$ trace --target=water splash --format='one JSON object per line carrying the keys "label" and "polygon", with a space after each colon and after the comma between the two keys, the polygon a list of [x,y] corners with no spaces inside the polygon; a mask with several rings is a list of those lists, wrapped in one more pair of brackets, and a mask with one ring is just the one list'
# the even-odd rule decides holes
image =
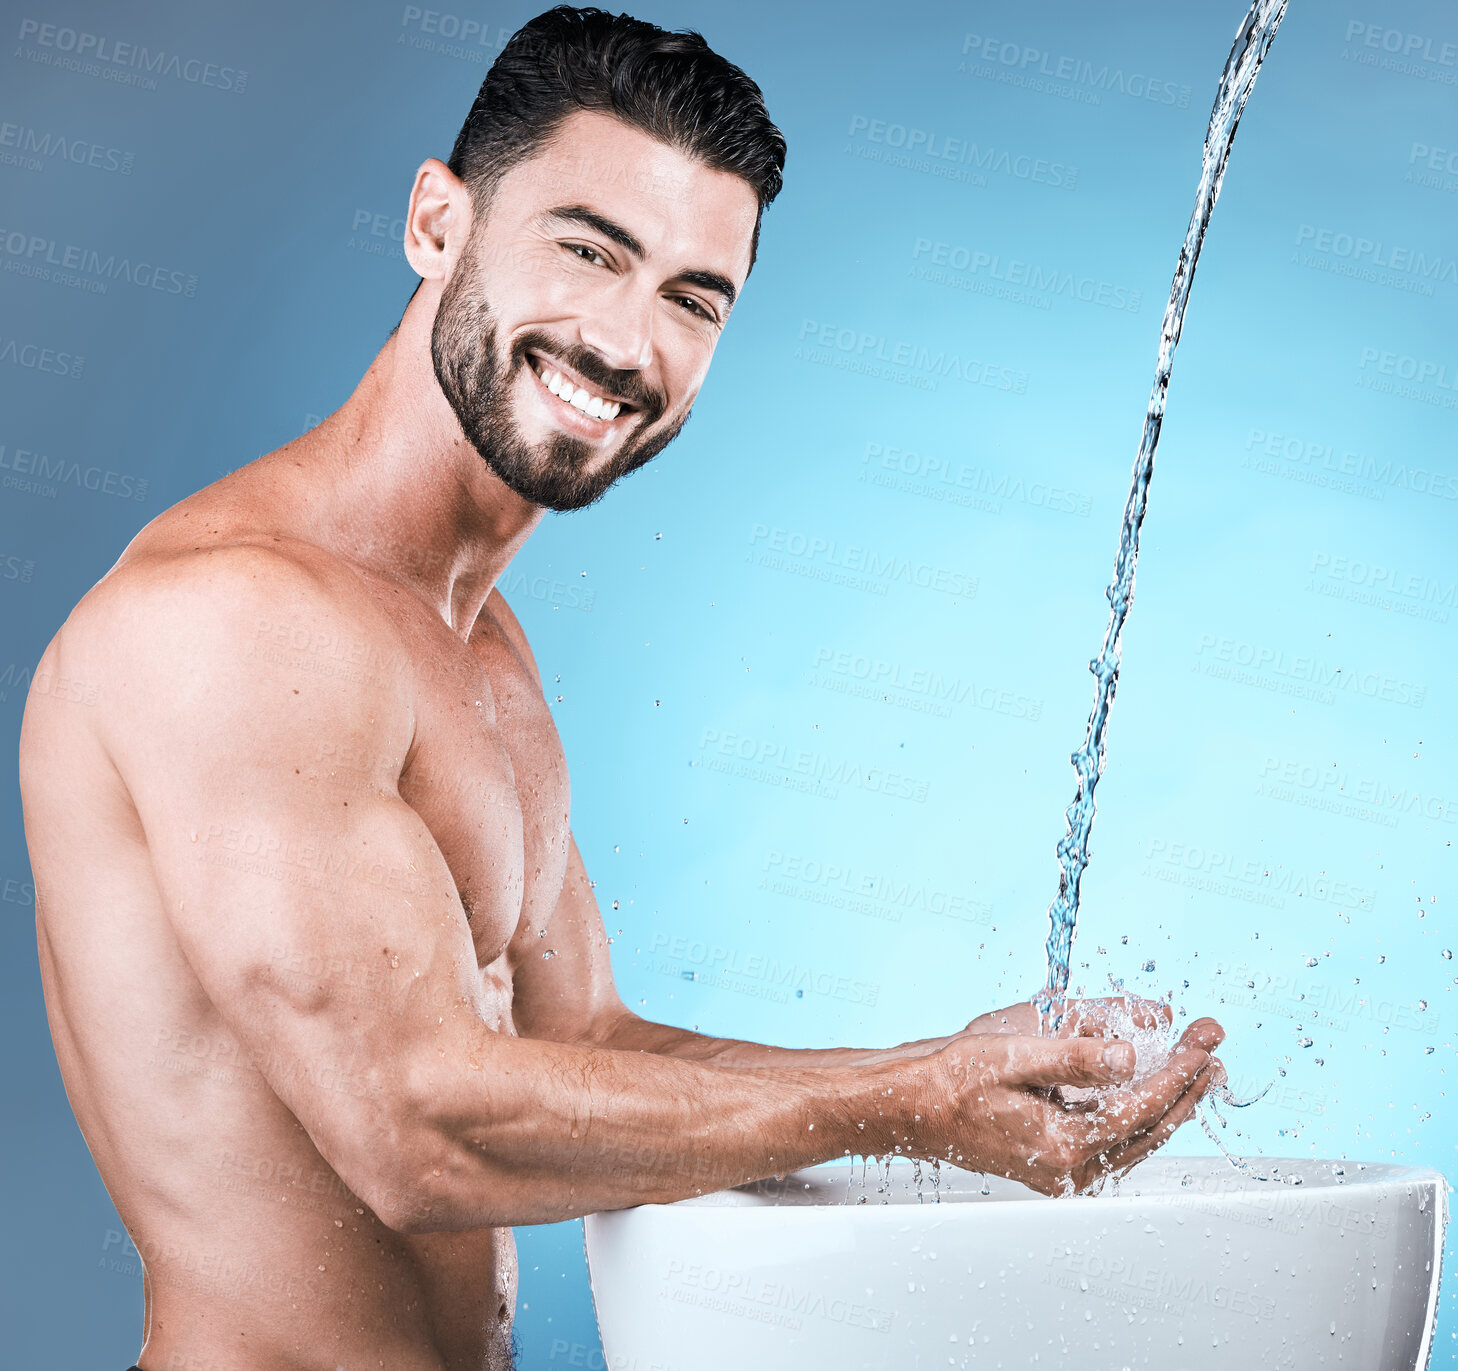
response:
{"label": "water splash", "polygon": [[[1159,1012],[1169,1006],[1168,998],[1153,1000],[1125,993],[1112,975],[1108,977],[1114,996],[1100,1010],[1097,1024],[1080,1023],[1080,1030],[1095,1026],[1099,1035],[1132,1043],[1135,1049],[1135,1067],[1129,1082],[1121,1086],[1057,1087],[1055,1093],[1067,1105],[1099,1100],[1141,1083],[1167,1065],[1176,1045],[1176,1031],[1172,1025],[1165,1025]],[[1260,1181],[1284,1180],[1290,1184],[1301,1184],[1299,1177],[1293,1180],[1281,1176],[1275,1167],[1272,1175],[1257,1172],[1216,1134],[1209,1119],[1212,1114],[1222,1131],[1230,1127],[1220,1107],[1243,1109],[1259,1102],[1276,1085],[1275,1078],[1250,1098],[1238,1098],[1225,1082],[1208,1090],[1197,1106],[1197,1118],[1204,1132],[1233,1166],[1249,1179]],[[1107,1180],[1110,1195],[1117,1196],[1122,1173],[1109,1173],[1098,1176],[1086,1194],[1102,1195]],[[1073,1193],[1070,1180],[1067,1193]],[[1237,1138],[1240,1130],[1231,1129]]]}
{"label": "water splash", "polygon": [[[1167,1006],[1166,1000],[1152,1000],[1123,992],[1111,975],[1109,979],[1116,997],[1099,1012],[1097,1023],[1086,1020],[1080,1024],[1080,1032],[1094,1027],[1098,1035],[1131,1043],[1135,1050],[1135,1067],[1128,1085],[1136,1086],[1167,1065],[1174,1048],[1173,1032],[1164,1022],[1159,1012]],[[1057,1088],[1057,1095],[1066,1102],[1077,1103],[1098,1100],[1124,1087],[1106,1086],[1078,1087],[1065,1085]]]}
{"label": "water splash", "polygon": [[1208,1116],[1212,1114],[1222,1130],[1230,1127],[1220,1108],[1221,1101],[1234,1108],[1245,1108],[1263,1098],[1272,1085],[1269,1085],[1256,1096],[1243,1101],[1234,1097],[1226,1085],[1209,1092],[1197,1107],[1197,1116],[1202,1130],[1226,1160],[1247,1179],[1258,1181],[1298,1186],[1303,1183],[1302,1175],[1295,1173],[1282,1174],[1278,1165],[1273,1164],[1269,1172],[1261,1172],[1254,1169],[1248,1160],[1235,1153],[1215,1131]]}
{"label": "water splash", "polygon": [[1100,655],[1089,666],[1098,684],[1083,746],[1070,757],[1078,779],[1075,795],[1066,812],[1067,831],[1057,849],[1060,866],[1059,891],[1049,910],[1047,983],[1036,999],[1043,1034],[1052,1035],[1064,1013],[1078,910],[1081,878],[1088,862],[1088,842],[1095,812],[1095,790],[1104,765],[1107,725],[1118,679],[1121,633],[1132,599],[1140,529],[1143,521],[1174,356],[1204,235],[1220,189],[1239,119],[1287,5],[1287,0],[1254,0],[1240,27],[1222,73],[1203,148],[1201,173],[1194,208],[1180,253],[1162,326],[1156,371],[1123,519],[1113,576],[1105,595],[1112,608]]}

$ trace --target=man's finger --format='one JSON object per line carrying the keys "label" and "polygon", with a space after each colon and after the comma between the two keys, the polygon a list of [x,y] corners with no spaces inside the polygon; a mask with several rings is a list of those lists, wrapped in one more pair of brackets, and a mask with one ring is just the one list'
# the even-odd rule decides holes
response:
{"label": "man's finger", "polygon": [[1211,1060],[1208,1053],[1198,1047],[1189,1046],[1176,1049],[1165,1067],[1149,1076],[1137,1086],[1111,1094],[1103,1101],[1099,1116],[1099,1130],[1105,1142],[1117,1144],[1154,1127],[1189,1087],[1196,1076]]}
{"label": "man's finger", "polygon": [[1216,1083],[1216,1062],[1212,1059],[1211,1064],[1199,1072],[1190,1086],[1152,1129],[1110,1149],[1103,1156],[1103,1164],[1110,1171],[1127,1170],[1166,1142],[1180,1126],[1192,1116],[1205,1095]]}
{"label": "man's finger", "polygon": [[1193,1046],[1210,1053],[1225,1040],[1225,1030],[1212,1018],[1202,1018],[1189,1025],[1180,1038],[1178,1047]]}
{"label": "man's finger", "polygon": [[1132,1044],[1123,1041],[1092,1038],[1046,1039],[1029,1036],[1009,1037],[1002,1040],[1001,1063],[992,1060],[990,1052],[985,1058],[986,1064],[996,1070],[1003,1084],[1018,1086],[1092,1086],[1124,1083],[1132,1078],[1135,1064],[1135,1052]]}

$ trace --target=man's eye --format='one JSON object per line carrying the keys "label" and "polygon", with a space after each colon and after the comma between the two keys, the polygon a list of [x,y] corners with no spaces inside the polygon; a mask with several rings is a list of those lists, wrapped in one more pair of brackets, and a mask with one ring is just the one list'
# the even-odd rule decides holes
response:
{"label": "man's eye", "polygon": [[674,298],[690,311],[707,320],[712,320],[714,316],[708,311],[693,297],[680,296]]}
{"label": "man's eye", "polygon": [[572,243],[566,243],[562,245],[586,261],[605,264],[606,260],[599,251],[589,245]]}

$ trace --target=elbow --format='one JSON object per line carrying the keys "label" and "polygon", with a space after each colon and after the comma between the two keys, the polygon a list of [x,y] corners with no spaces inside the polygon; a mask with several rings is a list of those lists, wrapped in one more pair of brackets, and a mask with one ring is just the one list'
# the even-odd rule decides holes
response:
{"label": "elbow", "polygon": [[361,1190],[356,1192],[384,1226],[403,1235],[503,1226],[513,1219],[498,1211],[499,1203],[512,1188],[493,1166],[483,1147],[447,1135],[425,1118],[415,1117],[408,1123],[391,1128],[389,1144],[371,1149],[369,1157],[360,1159]]}
{"label": "elbow", "polygon": [[377,1172],[367,1193],[360,1196],[384,1226],[401,1235],[416,1235],[552,1222],[577,1216],[581,1212],[562,1205],[551,1182],[537,1183],[492,1159],[478,1146],[455,1148],[437,1138],[428,1154],[423,1149],[402,1155],[400,1164],[388,1175]]}
{"label": "elbow", "polygon": [[415,1174],[393,1182],[381,1180],[366,1201],[381,1223],[394,1232],[410,1236],[431,1233],[505,1227],[543,1220],[523,1219],[518,1211],[520,1198],[512,1187],[482,1175],[477,1167],[469,1177],[457,1175],[453,1181],[445,1171],[432,1168],[427,1175]]}
{"label": "elbow", "polygon": [[469,1226],[456,1218],[440,1196],[434,1195],[418,1186],[390,1187],[381,1190],[365,1200],[383,1226],[398,1234],[411,1235],[454,1230]]}
{"label": "elbow", "polygon": [[394,1129],[391,1143],[364,1161],[359,1196],[385,1227],[404,1236],[482,1226],[480,1220],[467,1212],[471,1206],[460,1203],[460,1187],[449,1180],[458,1167],[450,1164],[444,1139],[422,1124],[410,1129]]}
{"label": "elbow", "polygon": [[428,1120],[387,1078],[385,1090],[348,1102],[353,1105],[329,1116],[318,1131],[310,1130],[315,1146],[344,1184],[384,1227],[403,1234],[435,1231],[449,1224],[446,1196],[440,1182],[446,1171],[447,1142]]}
{"label": "elbow", "polygon": [[492,1103],[473,1079],[471,1091],[463,1093],[456,1073],[442,1073],[433,1056],[420,1065],[402,1062],[386,1077],[394,1087],[375,1099],[369,1125],[354,1132],[353,1139],[368,1141],[353,1148],[354,1171],[363,1187],[355,1191],[385,1227],[405,1235],[503,1226],[518,1222],[512,1206],[522,1179],[498,1150]]}
{"label": "elbow", "polygon": [[444,1168],[435,1166],[406,1168],[402,1166],[392,1174],[375,1177],[366,1194],[361,1197],[384,1226],[397,1233],[408,1235],[500,1226],[502,1221],[469,1192],[476,1187],[462,1185],[459,1178],[452,1184]]}

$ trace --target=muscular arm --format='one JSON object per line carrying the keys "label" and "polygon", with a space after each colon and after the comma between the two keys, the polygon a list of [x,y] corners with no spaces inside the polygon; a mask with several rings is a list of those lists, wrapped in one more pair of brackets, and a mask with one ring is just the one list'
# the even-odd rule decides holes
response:
{"label": "muscular arm", "polygon": [[[388,621],[372,602],[263,550],[234,549],[119,573],[99,597],[91,625],[73,631],[110,670],[101,740],[133,799],[171,925],[204,993],[328,1162],[387,1224],[409,1231],[547,1222],[606,1208],[679,1199],[864,1149],[889,1150],[904,1136],[911,1084],[837,1068],[729,1071],[605,1044],[524,1039],[492,1032],[482,1017],[479,972],[455,883],[425,824],[401,798],[396,784],[413,742],[413,693]],[[333,757],[360,759],[368,784],[344,789],[328,782]],[[368,652],[331,652],[337,643],[368,643]],[[259,636],[258,624],[285,625],[287,633]]]}
{"label": "muscular arm", "polygon": [[[329,1165],[388,1226],[412,1233],[546,1222],[644,1202],[664,1202],[866,1150],[938,1157],[1021,1179],[1045,1191],[1089,1183],[1099,1166],[1137,1161],[1187,1115],[1211,1077],[1208,1053],[1192,1043],[1155,1082],[1114,1094],[1103,1112],[1067,1113],[1039,1088],[1055,1084],[1104,1085],[1130,1077],[1132,1053],[1111,1061],[1098,1043],[1048,1043],[1023,1037],[967,1037],[924,1059],[870,1066],[721,1067],[592,1042],[521,1038],[493,1031],[464,910],[442,853],[397,786],[416,742],[411,664],[389,616],[348,571],[310,555],[233,547],[134,562],[107,578],[63,631],[72,674],[107,681],[104,703],[87,722],[130,795],[167,922],[208,1003]],[[331,784],[335,758],[358,762],[357,784]],[[466,707],[459,728],[490,726]],[[483,841],[502,843],[482,811]]]}
{"label": "muscular arm", "polygon": [[[725,1074],[748,1078],[800,1071],[868,1083],[873,1097],[887,1112],[858,1126],[852,1152],[878,1153],[869,1133],[906,1130],[896,1150],[943,1159],[1020,1180],[1049,1194],[1084,1189],[1101,1173],[1127,1170],[1165,1142],[1190,1116],[1207,1090],[1224,1082],[1224,1067],[1211,1054],[1223,1039],[1223,1030],[1210,1019],[1195,1020],[1181,1037],[1165,1066],[1131,1089],[1110,1089],[1087,1115],[1071,1114],[1037,1087],[1059,1084],[1067,1074],[1100,1076],[1104,1083],[1127,1080],[1135,1064],[1131,1043],[1110,1043],[1104,1035],[1111,1001],[1074,1001],[1057,1041],[1037,1037],[1037,1011],[1027,1002],[979,1016],[958,1033],[886,1049],[786,1049],[704,1035],[642,1020],[621,1004],[613,985],[602,919],[574,841],[562,896],[551,918],[555,958],[525,961],[516,976],[515,1017],[521,1031],[566,1041],[593,1041],[648,1056],[707,1064]],[[1118,1022],[1131,1015],[1141,1027],[1169,1026],[1169,1011],[1120,1002]],[[928,1147],[923,1130],[954,1142],[944,1151]]]}

